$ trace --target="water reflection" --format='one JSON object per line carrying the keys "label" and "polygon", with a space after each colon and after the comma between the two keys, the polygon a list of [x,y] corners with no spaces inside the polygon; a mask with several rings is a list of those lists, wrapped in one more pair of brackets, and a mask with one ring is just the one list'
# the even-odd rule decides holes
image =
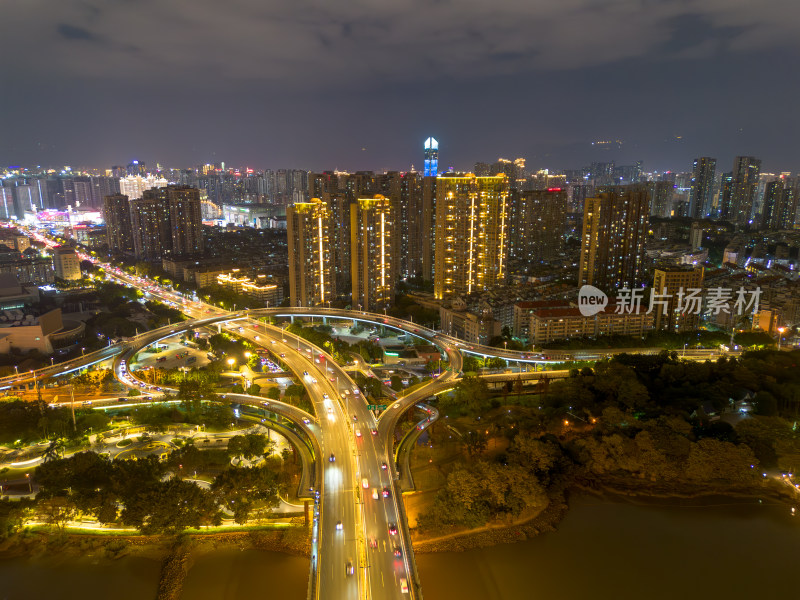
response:
{"label": "water reflection", "polygon": [[557,532],[520,543],[464,552],[416,555],[426,600],[517,600],[543,598],[550,600],[627,599],[723,598],[730,600],[796,596],[796,586],[790,579],[796,557],[800,551],[800,531],[797,519],[791,517],[789,509],[781,506],[736,502],[728,500],[692,501],[656,506],[584,498],[571,501],[572,508]]}

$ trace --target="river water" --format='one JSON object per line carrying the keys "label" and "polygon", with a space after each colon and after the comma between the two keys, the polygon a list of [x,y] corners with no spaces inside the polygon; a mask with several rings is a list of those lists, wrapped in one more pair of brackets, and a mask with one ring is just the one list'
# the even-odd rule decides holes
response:
{"label": "river water", "polygon": [[571,508],[557,531],[524,542],[459,553],[421,554],[416,556],[425,600],[559,600],[722,599],[727,600],[797,598],[800,594],[793,577],[800,552],[800,524],[784,506],[736,502],[726,499],[639,504],[580,497],[571,501]]}
{"label": "river water", "polygon": [[[459,553],[417,554],[425,600],[546,600],[721,599],[728,600],[790,598],[799,596],[793,577],[795,564],[800,554],[800,517],[793,518],[786,507],[721,499],[641,504],[584,497],[571,500],[571,509],[557,531],[528,541]],[[18,558],[0,559],[0,600],[113,598],[117,600],[149,600],[155,598],[158,583],[159,561],[127,556],[114,562],[87,558],[25,560]],[[183,600],[251,600],[257,598],[305,599],[309,560],[277,553],[254,550],[218,550],[196,557],[184,585]]]}

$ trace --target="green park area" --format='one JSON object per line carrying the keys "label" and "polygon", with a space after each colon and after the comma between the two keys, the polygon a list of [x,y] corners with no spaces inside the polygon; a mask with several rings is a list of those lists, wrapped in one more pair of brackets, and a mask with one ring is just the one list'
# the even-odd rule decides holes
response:
{"label": "green park area", "polygon": [[[480,378],[466,377],[452,391],[429,403],[439,408],[442,417],[425,430],[413,452],[411,464],[416,491],[405,496],[410,521],[419,540],[491,526],[523,522],[562,502],[571,489],[611,490],[644,495],[763,494],[790,494],[793,488],[776,483],[781,473],[792,473],[800,463],[800,436],[795,428],[800,409],[800,353],[763,350],[706,363],[683,361],[675,352],[656,355],[619,355],[590,367],[572,370],[567,378],[524,388],[514,380],[500,389],[492,389]],[[401,425],[406,429],[413,427],[418,416]]]}
{"label": "green park area", "polygon": [[[300,466],[288,449],[277,455],[273,453],[274,445],[264,433],[244,433],[228,438],[222,447],[204,448],[196,446],[193,439],[180,439],[170,445],[171,449],[167,456],[130,454],[126,459],[112,459],[107,454],[91,450],[77,451],[66,456],[48,455],[30,474],[37,492],[35,497],[0,501],[0,540],[23,534],[26,525],[32,522],[49,526],[57,532],[80,523],[93,523],[95,527],[112,526],[119,532],[134,530],[144,534],[176,534],[188,529],[219,527],[225,522],[238,525],[263,525],[283,516],[272,514],[279,503],[278,497],[293,497],[300,479]],[[141,436],[122,447],[153,445],[150,436]]]}

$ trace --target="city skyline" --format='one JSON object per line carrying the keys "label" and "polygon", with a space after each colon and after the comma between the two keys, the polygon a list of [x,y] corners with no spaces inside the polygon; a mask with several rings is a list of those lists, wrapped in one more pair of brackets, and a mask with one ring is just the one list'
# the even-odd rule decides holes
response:
{"label": "city skyline", "polygon": [[477,160],[524,156],[532,168],[576,168],[593,160],[644,161],[647,170],[686,171],[695,156],[713,156],[726,165],[737,155],[759,156],[774,171],[797,171],[800,155],[791,140],[799,133],[792,102],[800,85],[781,71],[799,52],[790,26],[799,9],[793,2],[773,2],[775,11],[740,2],[662,3],[654,7],[626,1],[600,7],[578,0],[566,4],[503,2],[500,6],[403,4],[369,9],[354,5],[275,8],[246,2],[223,12],[205,3],[106,7],[90,3],[63,2],[44,13],[28,3],[8,7],[1,29],[16,58],[6,68],[7,87],[0,102],[5,143],[0,151],[0,164],[98,166],[138,158],[175,166],[214,162],[321,169],[423,169],[418,142],[432,135],[440,142],[440,169],[466,170]]}

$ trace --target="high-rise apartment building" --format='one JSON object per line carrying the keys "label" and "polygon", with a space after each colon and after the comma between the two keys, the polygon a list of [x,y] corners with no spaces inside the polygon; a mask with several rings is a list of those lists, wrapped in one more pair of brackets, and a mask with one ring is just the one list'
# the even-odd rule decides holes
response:
{"label": "high-rise apartment building", "polygon": [[130,201],[131,226],[135,259],[151,262],[160,260],[171,251],[172,239],[170,229],[170,221],[168,203],[165,197],[154,193],[146,193],[141,199]]}
{"label": "high-rise apartment building", "polygon": [[655,268],[653,283],[653,299],[659,301],[652,304],[652,309],[654,316],[654,329],[674,332],[693,331],[699,328],[700,313],[702,309],[702,294],[704,274],[703,267],[670,267]]}
{"label": "high-rise apartment building", "polygon": [[546,190],[531,190],[513,193],[512,219],[510,219],[510,254],[519,261],[536,262],[555,259],[563,249],[567,218],[567,194],[565,189],[551,188]]}
{"label": "high-rise apartment building", "polygon": [[[130,202],[132,237],[135,257],[140,260],[155,261],[167,257],[193,257],[203,253],[204,247],[201,214],[201,203],[199,189],[182,186],[170,186],[145,190],[141,199]],[[117,199],[120,213],[123,202]]]}
{"label": "high-rise apartment building", "polygon": [[133,235],[131,221],[131,210],[128,196],[120,194],[115,194],[104,197],[104,218],[106,226],[106,237],[110,252],[128,254],[133,253],[134,249]]}
{"label": "high-rise apartment building", "polygon": [[761,228],[776,230],[794,228],[797,206],[797,188],[792,185],[790,178],[781,177],[766,184],[761,215]]}
{"label": "high-rise apartment building", "polygon": [[37,209],[34,192],[34,188],[32,186],[25,184],[19,184],[14,188],[14,209],[17,219],[21,220],[25,218],[25,213],[35,213]]}
{"label": "high-rise apartment building", "polygon": [[91,206],[97,208],[104,208],[104,197],[113,195],[120,194],[119,179],[114,177],[101,176],[91,178]]}
{"label": "high-rise apartment building", "polygon": [[400,207],[397,225],[399,232],[399,254],[400,276],[411,277],[424,274],[423,261],[424,248],[426,241],[430,252],[431,229],[430,224],[430,215],[425,216],[423,204],[423,180],[419,173],[415,171],[400,173]]}
{"label": "high-rise apartment building", "polygon": [[[171,256],[176,257],[187,257],[201,255],[204,250],[204,245],[200,189],[181,186],[170,186],[159,190],[155,193],[161,195],[166,194],[170,221],[171,239]],[[152,189],[146,193],[153,193]]]}
{"label": "high-rise apartment building", "polygon": [[434,176],[438,175],[438,141],[432,137],[428,137],[424,143],[424,165],[423,176]]}
{"label": "high-rise apartment building", "polygon": [[645,263],[645,241],[647,232],[649,203],[647,189],[642,184],[609,188],[597,196],[585,200],[579,275],[579,285],[592,285],[608,293],[618,288],[640,286],[643,282]]}
{"label": "high-rise apartment building", "polygon": [[730,220],[732,212],[732,186],[733,176],[732,172],[725,172],[721,177],[719,194],[718,199],[717,213],[722,220]]}
{"label": "high-rise apartment building", "polygon": [[296,203],[287,207],[287,226],[290,296],[291,306],[310,306],[321,305],[336,298],[336,284],[331,241],[331,216],[328,204],[317,198],[313,198],[308,202]]}
{"label": "high-rise apartment building", "polygon": [[164,187],[168,185],[167,179],[150,175],[143,177],[140,175],[130,175],[119,180],[119,193],[127,195],[131,200],[141,198],[146,190]]}
{"label": "high-rise apartment building", "polygon": [[751,220],[761,165],[761,160],[748,156],[736,156],[732,175],[730,209],[729,219],[739,224],[746,224]]}
{"label": "high-rise apartment building", "polygon": [[420,240],[421,262],[422,266],[421,273],[424,280],[429,281],[434,281],[436,221],[437,176],[425,176],[422,181],[422,202],[420,230],[421,234]]}
{"label": "high-rise apartment building", "polygon": [[675,185],[670,181],[651,181],[646,184],[649,198],[649,215],[664,218],[672,216],[673,212],[673,198]]}
{"label": "high-rise apartment building", "polygon": [[351,209],[351,249],[352,305],[371,312],[381,312],[394,304],[395,284],[397,277],[396,210],[391,199],[380,194],[372,198],[361,198]]}
{"label": "high-rise apartment building", "polygon": [[450,298],[488,289],[505,282],[507,268],[510,220],[509,207],[509,182],[505,175],[490,177],[478,177],[471,173],[438,177],[436,181],[436,201],[434,294],[437,299]]}
{"label": "high-rise apartment building", "polygon": [[72,250],[68,248],[56,248],[53,255],[53,265],[56,278],[67,281],[72,280],[78,280],[82,278],[79,260],[77,254]]}
{"label": "high-rise apartment building", "polygon": [[126,166],[126,171],[129,176],[135,176],[139,175],[143,176],[147,174],[146,164],[137,160],[133,160]]}
{"label": "high-rise apartment building", "polygon": [[715,178],[716,159],[709,157],[701,157],[694,160],[690,188],[690,205],[689,210],[691,218],[703,218],[710,212],[712,203]]}

